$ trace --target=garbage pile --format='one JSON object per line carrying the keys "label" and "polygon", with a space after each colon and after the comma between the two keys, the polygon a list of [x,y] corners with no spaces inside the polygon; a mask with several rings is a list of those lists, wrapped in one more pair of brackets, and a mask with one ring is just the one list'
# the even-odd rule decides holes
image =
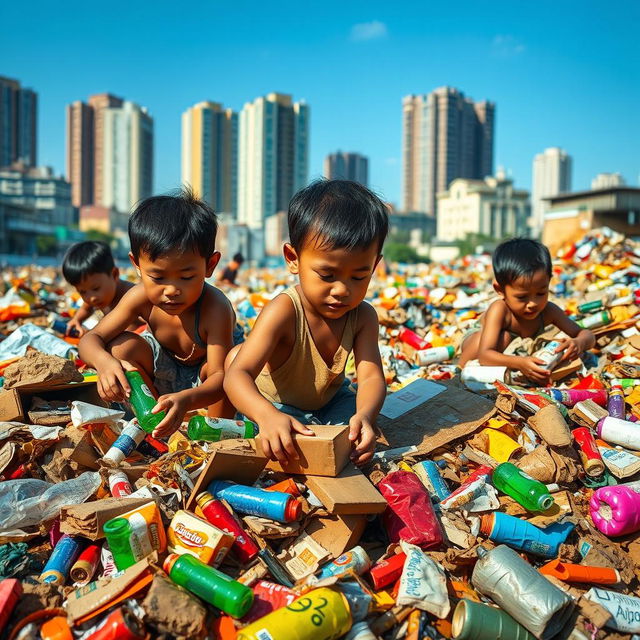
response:
{"label": "garbage pile", "polygon": [[[294,436],[299,459],[282,465],[264,457],[258,426],[250,422],[209,418],[196,412],[166,443],[150,436],[161,416],[150,413],[155,403],[137,372],[129,372],[132,415],[103,405],[95,390],[95,374],[81,362],[61,323],[70,299],[53,274],[9,282],[1,302],[0,376],[0,636],[6,638],[76,639],[217,638],[224,640],[435,639],[490,640],[632,638],[640,633],[640,399],[640,245],[605,228],[562,250],[554,263],[553,291],[559,305],[598,336],[596,347],[579,360],[554,368],[551,387],[540,388],[473,364],[461,373],[455,362],[463,333],[493,299],[489,256],[468,257],[449,265],[404,266],[373,281],[370,298],[380,318],[380,344],[389,391],[379,419],[379,446],[372,462],[361,470],[350,464],[348,426],[312,426],[316,437]],[[267,288],[232,292],[240,323],[249,332],[262,306],[286,284],[286,276],[255,277]],[[525,349],[537,350],[561,337],[551,328]]]}

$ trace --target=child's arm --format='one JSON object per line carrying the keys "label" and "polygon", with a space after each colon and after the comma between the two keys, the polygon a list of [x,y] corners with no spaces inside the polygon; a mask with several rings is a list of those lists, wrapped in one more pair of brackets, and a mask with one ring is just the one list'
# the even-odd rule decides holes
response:
{"label": "child's arm", "polygon": [[359,314],[359,325],[354,343],[354,350],[357,378],[356,413],[349,421],[350,430],[349,439],[357,444],[351,456],[353,461],[357,464],[363,464],[369,461],[373,455],[375,448],[375,436],[374,425],[386,395],[386,387],[378,344],[378,322],[377,315],[372,306],[367,303],[361,303]]}
{"label": "child's arm", "polygon": [[76,329],[80,337],[84,336],[88,331],[81,324],[92,315],[94,311],[93,307],[85,302],[84,302],[72,318],[67,324],[67,335],[69,335],[72,329]]}
{"label": "child's arm", "polygon": [[293,418],[277,410],[260,392],[255,384],[255,380],[273,353],[275,348],[295,325],[295,310],[288,296],[280,295],[267,305],[260,314],[253,329],[226,373],[224,381],[224,388],[230,400],[238,410],[256,422],[260,428],[260,435],[264,452],[270,458],[285,461],[290,457],[294,459],[298,458],[291,435],[292,430],[305,435],[314,435],[312,431]]}
{"label": "child's arm", "polygon": [[99,394],[107,402],[120,402],[130,395],[130,387],[125,375],[122,363],[109,352],[106,347],[112,340],[125,331],[128,326],[134,323],[139,316],[148,318],[151,307],[142,285],[138,285],[125,294],[117,306],[110,312],[89,332],[81,339],[78,347],[81,359],[96,369],[98,373],[98,380],[97,385]]}
{"label": "child's arm", "polygon": [[500,300],[493,303],[486,312],[481,333],[478,355],[478,359],[481,365],[494,366],[504,366],[513,370],[519,370],[528,378],[541,383],[548,383],[550,372],[542,367],[544,362],[531,356],[527,357],[506,355],[499,350],[500,338],[506,324],[508,310],[504,301]]}
{"label": "child's arm", "polygon": [[233,344],[233,331],[235,324],[235,315],[229,300],[216,288],[214,301],[203,304],[201,318],[207,341],[206,374],[204,381],[196,387],[160,396],[152,413],[166,411],[166,417],[158,424],[153,432],[153,436],[157,438],[169,436],[179,428],[186,412],[209,406],[221,400],[223,396],[224,365],[225,359]]}
{"label": "child's arm", "polygon": [[549,303],[545,311],[546,318],[553,324],[570,337],[562,340],[556,350],[557,353],[564,351],[563,361],[571,361],[595,345],[595,337],[593,333],[587,329],[583,329],[567,316],[562,309],[553,303]]}

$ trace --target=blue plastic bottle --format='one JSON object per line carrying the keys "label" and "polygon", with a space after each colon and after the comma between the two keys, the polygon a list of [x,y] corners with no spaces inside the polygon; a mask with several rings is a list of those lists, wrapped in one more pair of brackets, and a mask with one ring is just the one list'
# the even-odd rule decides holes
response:
{"label": "blue plastic bottle", "polygon": [[440,473],[439,465],[435,462],[431,460],[425,460],[414,465],[413,469],[425,486],[431,497],[432,501],[439,502],[446,499],[452,493],[446,482]]}
{"label": "blue plastic bottle", "polygon": [[560,544],[565,542],[575,525],[569,522],[552,524],[543,530],[528,522],[501,512],[495,512],[482,517],[481,532],[493,541],[499,544],[505,544],[516,549],[547,558],[555,558],[558,554]]}
{"label": "blue plastic bottle", "polygon": [[214,480],[209,485],[207,490],[216,498],[225,500],[232,508],[238,512],[272,519],[281,522],[291,522],[299,518],[301,509],[301,502],[285,492],[267,491],[250,486],[240,485],[226,481]]}
{"label": "blue plastic bottle", "polygon": [[70,570],[86,543],[84,539],[69,536],[65,533],[59,540],[55,546],[39,578],[40,582],[63,585],[66,580]]}

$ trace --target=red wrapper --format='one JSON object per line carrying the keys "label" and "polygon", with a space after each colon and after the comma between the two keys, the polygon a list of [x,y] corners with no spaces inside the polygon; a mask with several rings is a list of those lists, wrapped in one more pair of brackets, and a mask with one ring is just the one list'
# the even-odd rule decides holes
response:
{"label": "red wrapper", "polygon": [[396,471],[387,475],[377,486],[389,505],[383,516],[383,521],[391,542],[405,541],[423,548],[437,546],[443,542],[443,534],[438,520],[435,513],[427,490],[414,473],[403,471]]}
{"label": "red wrapper", "polygon": [[282,585],[262,580],[260,580],[253,586],[254,598],[253,604],[250,610],[242,619],[242,623],[251,623],[276,610],[289,605],[299,596],[290,589]]}

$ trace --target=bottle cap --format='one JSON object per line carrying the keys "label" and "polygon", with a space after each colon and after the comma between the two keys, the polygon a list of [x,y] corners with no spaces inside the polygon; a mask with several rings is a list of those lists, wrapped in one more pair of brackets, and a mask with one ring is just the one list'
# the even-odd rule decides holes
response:
{"label": "bottle cap", "polygon": [[168,555],[163,564],[163,568],[165,573],[169,574],[173,566],[177,560],[180,556],[177,554],[173,553]]}
{"label": "bottle cap", "polygon": [[285,508],[284,517],[286,522],[291,522],[295,521],[299,519],[301,514],[302,504],[300,500],[293,498],[287,502]]}
{"label": "bottle cap", "polygon": [[214,498],[211,493],[206,491],[199,494],[196,499],[197,504],[202,510],[205,506],[205,505],[214,500]]}
{"label": "bottle cap", "polygon": [[583,466],[584,466],[586,474],[593,477],[598,477],[602,475],[605,471],[605,467],[604,462],[600,459],[595,458],[587,459]]}
{"label": "bottle cap", "polygon": [[602,437],[602,432],[604,424],[604,422],[606,418],[601,418],[597,423],[597,428],[596,426],[598,436],[601,437]]}
{"label": "bottle cap", "polygon": [[540,496],[538,502],[538,506],[540,510],[545,511],[549,509],[553,505],[554,501],[553,497],[549,494],[544,494]]}
{"label": "bottle cap", "polygon": [[482,546],[479,546],[476,551],[478,557],[481,558],[485,557],[487,555],[488,551],[487,549]]}
{"label": "bottle cap", "polygon": [[480,531],[483,535],[488,537],[492,532],[495,520],[495,513],[485,514],[486,515],[481,516],[480,525]]}

